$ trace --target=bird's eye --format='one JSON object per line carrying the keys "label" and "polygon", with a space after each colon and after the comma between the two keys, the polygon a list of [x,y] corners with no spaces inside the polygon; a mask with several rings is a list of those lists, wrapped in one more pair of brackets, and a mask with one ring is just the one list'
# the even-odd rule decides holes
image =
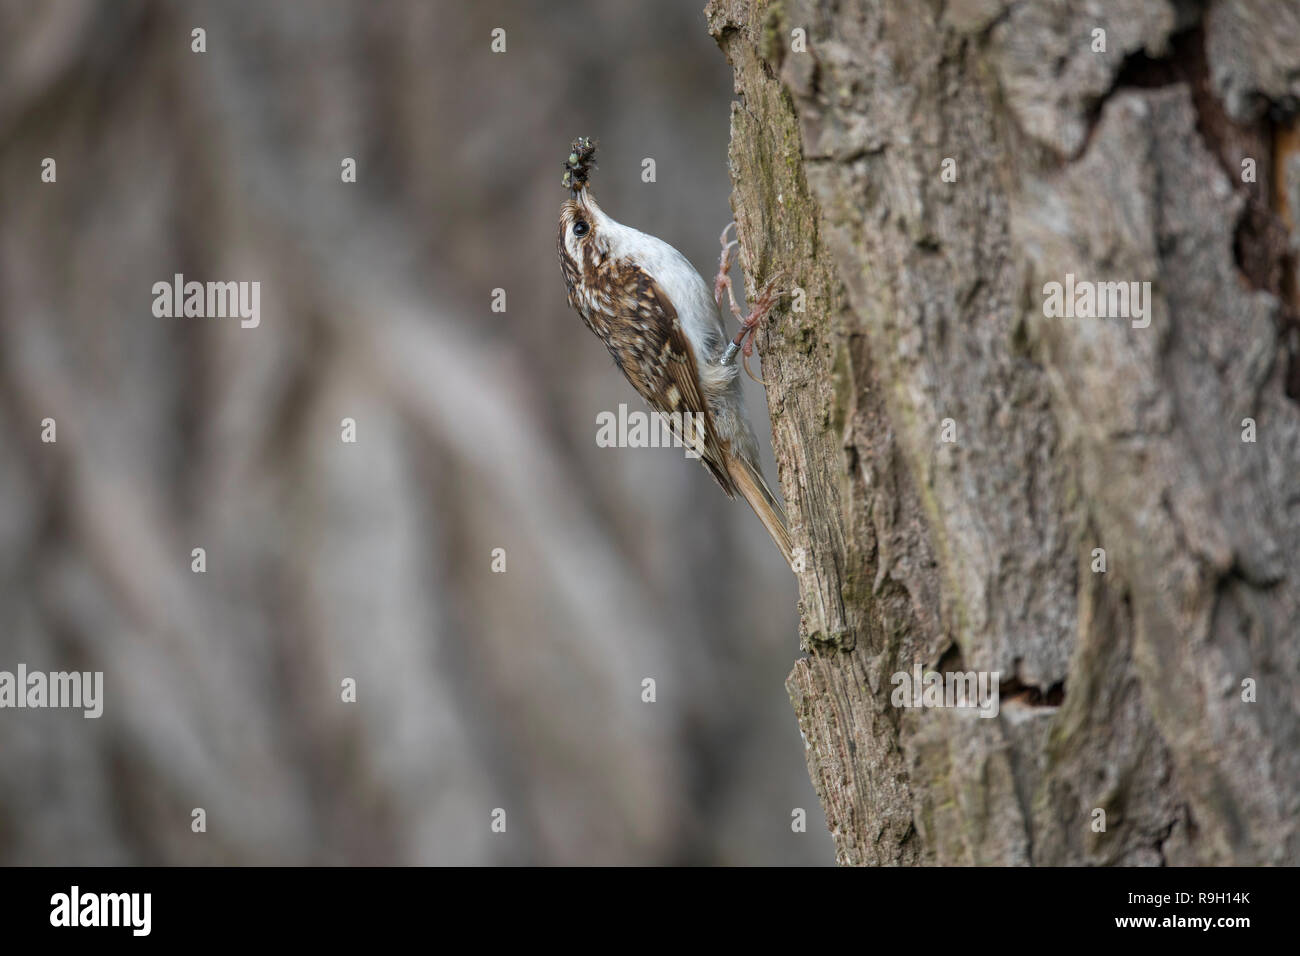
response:
{"label": "bird's eye", "polygon": [[585,220],[579,219],[574,222],[572,229],[573,235],[580,237],[586,235],[590,228],[588,223]]}

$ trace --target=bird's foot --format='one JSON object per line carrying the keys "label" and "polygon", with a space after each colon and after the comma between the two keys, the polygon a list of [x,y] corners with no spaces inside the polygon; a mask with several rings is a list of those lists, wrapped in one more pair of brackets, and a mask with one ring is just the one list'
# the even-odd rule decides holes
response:
{"label": "bird's foot", "polygon": [[[770,277],[753,300],[750,314],[742,316],[738,308],[733,308],[741,327],[727,348],[721,360],[722,365],[730,364],[737,352],[741,352],[746,360],[753,354],[753,338],[760,324],[768,315],[776,304],[786,293],[777,289],[783,277],[779,273]],[[761,381],[754,376],[745,362],[744,366],[747,373],[757,381]]]}
{"label": "bird's foot", "polygon": [[729,239],[728,235],[737,224],[733,221],[727,225],[720,237],[720,242],[722,249],[719,260],[719,269],[714,281],[715,300],[721,308],[723,292],[726,293],[732,313],[740,320],[741,312],[735,298],[730,275],[730,271],[735,249],[739,243],[739,239]]}

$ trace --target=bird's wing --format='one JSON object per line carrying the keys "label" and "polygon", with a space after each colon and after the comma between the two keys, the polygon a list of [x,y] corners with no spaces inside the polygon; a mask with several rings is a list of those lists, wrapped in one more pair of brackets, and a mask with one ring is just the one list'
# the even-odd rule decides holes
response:
{"label": "bird's wing", "polygon": [[[695,355],[672,302],[654,278],[639,267],[624,260],[606,273],[617,285],[610,297],[617,305],[606,342],[628,380],[655,410],[667,414],[669,423],[685,446],[697,452],[724,491],[733,498],[737,490],[726,465],[726,450],[714,428],[710,409],[701,389]],[[703,434],[692,434],[681,426],[690,420],[703,425]]]}

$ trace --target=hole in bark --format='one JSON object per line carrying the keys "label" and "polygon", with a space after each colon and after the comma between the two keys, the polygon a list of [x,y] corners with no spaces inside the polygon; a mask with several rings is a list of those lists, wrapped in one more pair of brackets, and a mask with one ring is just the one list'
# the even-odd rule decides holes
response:
{"label": "hole in bark", "polygon": [[936,669],[941,673],[965,671],[964,662],[958,645],[954,640],[940,658]]}
{"label": "hole in bark", "polygon": [[1064,681],[1059,681],[1049,686],[1045,691],[1041,688],[1022,683],[1017,677],[1000,683],[1000,698],[1002,703],[1013,701],[1030,706],[1046,706],[1053,707],[1060,706],[1064,699],[1065,693]]}
{"label": "hole in bark", "polygon": [[[1241,275],[1252,288],[1272,293],[1280,302],[1277,318],[1279,345],[1285,365],[1285,392],[1291,399],[1300,401],[1300,291],[1296,287],[1296,259],[1290,248],[1289,233],[1283,213],[1285,200],[1273,174],[1277,164],[1285,159],[1284,146],[1296,131],[1293,127],[1283,127],[1281,114],[1264,113],[1259,120],[1244,124],[1232,119],[1211,89],[1203,26],[1198,24],[1170,37],[1170,52],[1154,60],[1141,50],[1127,57],[1110,91],[1094,107],[1090,136],[1106,100],[1119,89],[1151,89],[1182,83],[1189,87],[1196,115],[1196,127],[1206,148],[1215,157],[1234,188],[1243,190],[1247,202],[1236,224],[1233,243],[1234,261]],[[1257,160],[1256,183],[1242,184],[1240,161],[1248,156]]]}
{"label": "hole in bark", "polygon": [[[999,682],[999,698],[1002,703],[1013,701],[1029,706],[1058,706],[1063,702],[1065,694],[1064,680],[1057,682],[1045,689],[1024,683],[1019,676],[1021,659],[1017,658],[1014,664],[1014,673],[1012,677]],[[943,674],[967,671],[958,645],[954,641],[941,657],[935,669]]]}
{"label": "hole in bark", "polygon": [[1002,703],[1013,701],[1029,706],[1057,707],[1063,702],[1065,694],[1064,680],[1055,682],[1046,689],[1023,682],[1020,678],[1021,658],[1015,658],[1013,676],[1000,682],[999,695]]}

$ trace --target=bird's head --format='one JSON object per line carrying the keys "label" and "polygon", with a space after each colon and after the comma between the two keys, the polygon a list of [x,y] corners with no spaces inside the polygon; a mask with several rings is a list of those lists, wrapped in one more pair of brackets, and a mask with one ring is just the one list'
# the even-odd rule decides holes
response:
{"label": "bird's head", "polygon": [[608,238],[603,228],[609,221],[588,191],[584,191],[565,201],[560,209],[559,239],[562,250],[574,263],[582,263],[587,257],[584,250],[600,251],[606,248]]}

